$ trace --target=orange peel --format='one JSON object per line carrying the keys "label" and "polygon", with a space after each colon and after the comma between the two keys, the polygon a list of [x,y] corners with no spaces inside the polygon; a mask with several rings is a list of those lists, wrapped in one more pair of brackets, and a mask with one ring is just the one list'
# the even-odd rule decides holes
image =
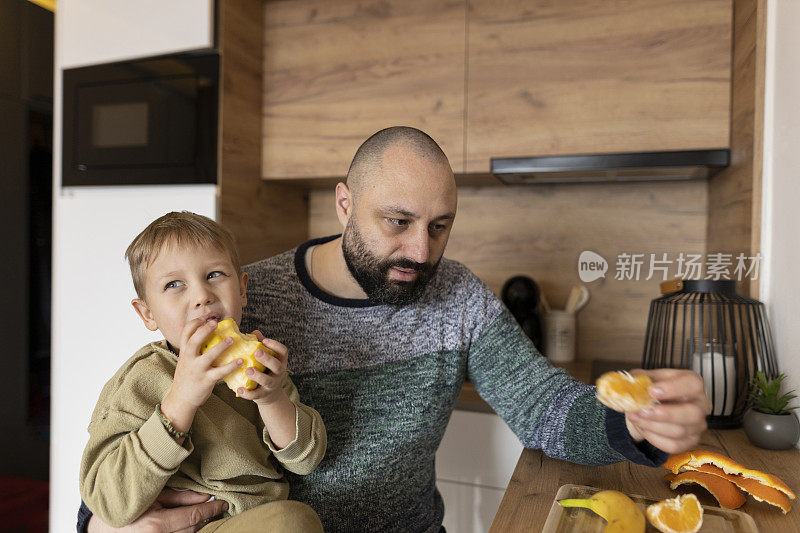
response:
{"label": "orange peel", "polygon": [[681,472],[694,471],[711,474],[726,479],[745,491],[758,501],[767,503],[781,509],[785,515],[791,510],[791,504],[789,499],[785,494],[774,488],[766,485],[754,479],[736,475],[727,474],[720,468],[711,464],[705,464],[696,469],[688,469],[688,467],[682,467]]}
{"label": "orange peel", "polygon": [[671,455],[663,465],[674,474],[678,474],[682,468],[697,470],[705,464],[710,464],[719,468],[726,474],[741,476],[748,479],[753,479],[762,484],[776,489],[784,494],[790,499],[796,499],[795,493],[781,480],[776,476],[757,470],[747,468],[728,457],[719,453],[699,449]]}
{"label": "orange peel", "polygon": [[703,508],[694,494],[685,494],[650,505],[646,510],[646,517],[651,524],[663,533],[697,533],[703,524]]}
{"label": "orange peel", "polygon": [[625,371],[613,371],[601,375],[596,382],[597,390],[597,397],[600,402],[613,410],[621,412],[636,412],[647,408],[658,402],[650,394],[648,388],[653,382],[647,375],[641,374],[634,376]]}
{"label": "orange peel", "polygon": [[736,509],[742,506],[746,501],[745,495],[731,482],[723,478],[707,473],[692,471],[688,471],[683,473],[675,474],[669,473],[664,476],[670,483],[670,488],[674,490],[680,485],[689,484],[695,484],[699,485],[712,494],[719,503],[721,507],[729,509]]}

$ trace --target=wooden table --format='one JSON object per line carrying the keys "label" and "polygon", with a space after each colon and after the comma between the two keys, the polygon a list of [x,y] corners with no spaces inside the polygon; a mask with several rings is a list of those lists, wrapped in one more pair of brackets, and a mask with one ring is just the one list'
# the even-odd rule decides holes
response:
{"label": "wooden table", "polygon": [[[662,468],[650,468],[629,463],[622,463],[600,467],[588,467],[546,457],[541,451],[525,449],[521,455],[489,532],[496,533],[539,531],[543,527],[558,488],[565,484],[587,485],[605,489],[613,489],[632,494],[661,499],[690,492],[695,493],[703,505],[716,506],[718,502],[699,485],[684,486],[673,492],[662,477],[667,471]],[[742,429],[730,430],[710,430],[705,432],[698,447],[726,454],[747,467],[762,470],[779,477],[796,493],[800,493],[800,452],[795,448],[783,451],[764,450],[751,445]],[[761,533],[786,533],[800,531],[800,499],[791,501],[796,508],[785,515],[777,508],[747,496],[747,502],[740,509],[753,517]]]}

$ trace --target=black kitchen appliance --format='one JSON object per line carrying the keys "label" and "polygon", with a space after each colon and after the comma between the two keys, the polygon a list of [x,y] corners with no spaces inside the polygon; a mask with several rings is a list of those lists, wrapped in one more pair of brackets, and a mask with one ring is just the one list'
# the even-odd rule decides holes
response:
{"label": "black kitchen appliance", "polygon": [[217,145],[219,56],[216,52],[205,50],[201,52],[176,54],[65,70],[63,76],[63,185],[119,185],[217,183]]}
{"label": "black kitchen appliance", "polygon": [[502,300],[540,353],[544,353],[544,347],[542,327],[542,318],[539,310],[540,296],[540,289],[534,280],[526,276],[514,276],[505,282],[501,294]]}

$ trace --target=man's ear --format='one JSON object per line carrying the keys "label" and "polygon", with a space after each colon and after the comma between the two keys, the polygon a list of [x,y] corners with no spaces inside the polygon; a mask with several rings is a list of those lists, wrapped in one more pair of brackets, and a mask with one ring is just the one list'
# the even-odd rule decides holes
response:
{"label": "man's ear", "polygon": [[246,291],[248,279],[248,275],[246,272],[242,272],[240,278],[240,294],[242,302],[242,308],[246,307],[247,303]]}
{"label": "man's ear", "polygon": [[343,228],[345,228],[353,211],[353,206],[352,195],[350,190],[345,183],[339,182],[336,187],[335,191],[336,211],[338,219]]}
{"label": "man's ear", "polygon": [[135,310],[142,320],[146,328],[152,331],[156,331],[158,327],[157,323],[150,309],[144,300],[136,298],[131,302]]}

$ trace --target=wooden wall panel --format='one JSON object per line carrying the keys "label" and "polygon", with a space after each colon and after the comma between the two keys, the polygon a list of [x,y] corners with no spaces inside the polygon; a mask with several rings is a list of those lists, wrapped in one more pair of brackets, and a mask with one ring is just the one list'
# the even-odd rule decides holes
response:
{"label": "wooden wall panel", "polygon": [[731,0],[574,0],[558,2],[547,0],[471,0],[468,15],[467,135],[465,172],[474,173],[488,172],[491,157],[525,156],[728,147],[729,141]]}
{"label": "wooden wall panel", "polygon": [[308,229],[307,195],[304,191],[263,182],[260,171],[261,153],[262,51],[262,4],[254,0],[222,0],[218,3],[217,36],[221,59],[219,190],[219,220],[235,234],[243,263],[251,262],[294,247],[306,237]]}
{"label": "wooden wall panel", "polygon": [[466,5],[464,0],[289,0],[264,3],[264,39],[263,177],[268,178],[340,177],[345,175],[356,148],[372,133],[391,125],[410,125],[426,131],[443,146],[457,172],[462,171]]}
{"label": "wooden wall panel", "polygon": [[[763,145],[764,70],[766,30],[766,2],[762,0],[735,0],[734,5],[734,29],[732,90],[731,165],[711,178],[709,185],[709,220],[707,241],[709,251],[754,256],[760,251],[762,154]],[[753,297],[758,297],[758,280],[740,284],[740,291]]]}
{"label": "wooden wall panel", "polygon": [[[705,254],[706,235],[707,184],[703,182],[549,185],[530,187],[460,187],[457,219],[445,255],[465,263],[498,294],[507,278],[517,274],[527,275],[538,281],[554,307],[563,308],[570,288],[580,282],[577,269],[578,257],[583,250],[593,250],[610,262],[606,279],[587,283],[593,298],[578,316],[578,356],[582,359],[598,359],[640,362],[650,300],[658,296],[660,279],[645,280],[646,271],[640,280],[614,280],[618,253],[667,253],[668,259],[677,259],[679,252]],[[313,191],[310,196],[309,229],[311,237],[339,233],[341,229],[335,216],[332,188],[328,191]]]}

